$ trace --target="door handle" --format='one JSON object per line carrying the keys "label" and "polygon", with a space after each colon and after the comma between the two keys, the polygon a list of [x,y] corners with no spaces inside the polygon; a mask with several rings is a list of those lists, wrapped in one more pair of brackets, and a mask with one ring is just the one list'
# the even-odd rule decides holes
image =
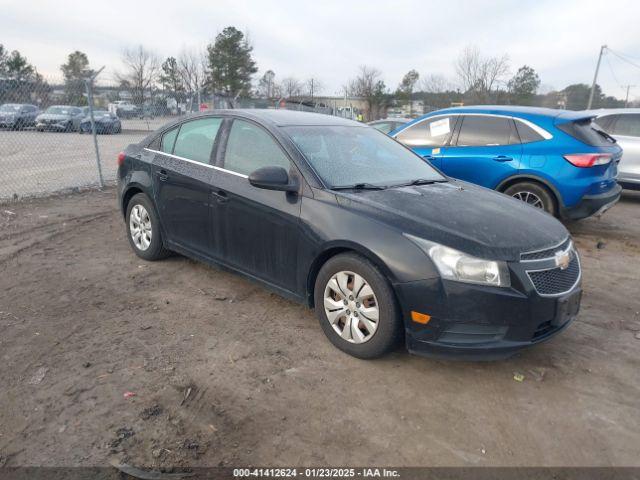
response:
{"label": "door handle", "polygon": [[423,158],[426,160],[431,161],[435,160],[435,157],[429,154],[424,154],[426,155],[422,155],[422,159]]}
{"label": "door handle", "polygon": [[512,161],[513,159],[512,157],[501,155],[493,157],[493,161],[504,162]]}
{"label": "door handle", "polygon": [[158,173],[159,180],[164,182],[165,181],[169,178],[167,173],[166,170],[162,169],[164,170],[160,170]]}
{"label": "door handle", "polygon": [[219,191],[212,191],[211,194],[215,198],[218,203],[225,203],[229,200],[225,191],[221,190],[217,190]]}

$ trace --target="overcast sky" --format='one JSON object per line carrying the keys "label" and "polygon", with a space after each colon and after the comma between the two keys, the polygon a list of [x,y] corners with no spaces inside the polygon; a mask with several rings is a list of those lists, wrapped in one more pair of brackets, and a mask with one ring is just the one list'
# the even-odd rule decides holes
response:
{"label": "overcast sky", "polygon": [[[465,46],[475,46],[486,55],[509,55],[512,73],[525,63],[536,69],[545,88],[562,88],[571,83],[591,83],[600,46],[605,43],[640,66],[640,2],[636,0],[555,0],[524,1],[400,0],[245,1],[241,0],[175,1],[110,0],[101,2],[61,0],[51,1],[0,0],[0,42],[9,50],[17,49],[46,76],[60,76],[59,69],[69,52],[78,49],[88,54],[92,67],[107,66],[104,78],[109,80],[120,67],[120,54],[125,47],[141,44],[163,57],[174,56],[183,48],[204,48],[225,26],[233,25],[249,34],[260,75],[267,69],[275,70],[277,79],[293,76],[303,79],[313,76],[322,80],[325,94],[333,96],[363,63],[380,69],[387,86],[395,89],[404,73],[413,68],[423,76],[440,73],[455,81],[454,60]],[[609,53],[603,61],[599,81],[606,93],[624,99],[624,84],[635,84],[631,97],[640,97],[640,70]]]}

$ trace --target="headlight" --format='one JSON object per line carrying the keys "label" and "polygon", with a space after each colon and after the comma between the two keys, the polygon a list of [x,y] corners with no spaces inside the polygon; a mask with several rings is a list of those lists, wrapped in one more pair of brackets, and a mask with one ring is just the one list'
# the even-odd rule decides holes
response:
{"label": "headlight", "polygon": [[509,272],[506,262],[485,260],[468,255],[455,249],[408,234],[403,235],[413,242],[433,260],[441,276],[446,279],[462,282],[503,287],[510,287],[510,282]]}

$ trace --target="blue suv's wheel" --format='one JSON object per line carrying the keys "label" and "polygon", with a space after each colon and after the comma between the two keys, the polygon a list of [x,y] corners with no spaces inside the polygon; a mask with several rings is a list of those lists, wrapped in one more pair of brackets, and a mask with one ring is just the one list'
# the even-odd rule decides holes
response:
{"label": "blue suv's wheel", "polygon": [[504,193],[537,208],[541,209],[552,215],[556,215],[557,211],[556,201],[551,192],[546,188],[539,184],[531,182],[519,182],[507,188]]}

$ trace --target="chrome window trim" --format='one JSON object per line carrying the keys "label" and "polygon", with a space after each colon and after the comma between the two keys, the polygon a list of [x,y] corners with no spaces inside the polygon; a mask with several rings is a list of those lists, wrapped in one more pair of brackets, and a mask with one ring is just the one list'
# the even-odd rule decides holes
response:
{"label": "chrome window trim", "polygon": [[[530,121],[519,117],[515,117],[511,115],[503,114],[479,113],[471,112],[473,113],[461,112],[455,113],[444,113],[425,118],[409,126],[394,136],[395,139],[401,133],[428,120],[434,119],[439,117],[452,116],[482,116],[493,117],[508,118],[522,123],[532,129],[546,140],[549,140],[553,138],[552,134],[546,130]],[[523,145],[527,143],[520,142]],[[455,145],[460,146],[464,147],[464,145]],[[526,142],[530,144],[534,142]]]}
{"label": "chrome window trim", "polygon": [[188,162],[194,164],[210,168],[219,171],[237,176],[243,178],[248,179],[248,176],[237,172],[220,167],[213,165],[200,162],[196,161],[186,158],[164,152],[144,147],[144,150],[157,154],[164,155],[173,158]]}
{"label": "chrome window trim", "polygon": [[[533,251],[521,252],[520,255],[520,259],[524,255],[532,254],[543,251],[547,250],[551,250],[562,245],[568,240],[570,240],[568,247],[562,252],[565,252],[573,247],[573,241],[568,237],[560,242],[552,246],[538,249]],[[537,262],[549,260],[554,258],[554,256],[544,258],[540,259],[536,259],[520,260],[521,263]]]}

